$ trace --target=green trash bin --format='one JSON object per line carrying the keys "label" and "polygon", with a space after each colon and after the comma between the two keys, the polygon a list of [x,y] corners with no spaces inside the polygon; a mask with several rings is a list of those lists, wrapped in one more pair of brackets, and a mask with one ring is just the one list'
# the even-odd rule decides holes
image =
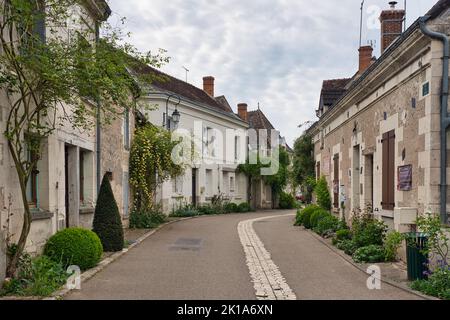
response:
{"label": "green trash bin", "polygon": [[428,238],[427,234],[414,232],[405,234],[406,238],[407,264],[408,279],[411,281],[419,280],[423,280],[427,278],[428,264],[428,255],[424,254],[423,250],[425,249],[427,244]]}

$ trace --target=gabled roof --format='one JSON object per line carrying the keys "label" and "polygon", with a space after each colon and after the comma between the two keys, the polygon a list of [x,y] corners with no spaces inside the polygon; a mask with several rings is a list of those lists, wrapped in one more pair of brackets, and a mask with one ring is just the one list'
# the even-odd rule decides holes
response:
{"label": "gabled roof", "polygon": [[256,129],[262,129],[271,130],[275,129],[263,112],[259,109],[257,110],[248,112],[248,121],[250,125],[251,128]]}
{"label": "gabled roof", "polygon": [[223,96],[215,97],[215,100],[227,109],[228,109],[229,112],[233,112],[233,111],[228,101],[224,95],[221,95]]}
{"label": "gabled roof", "polygon": [[240,118],[236,116],[229,106],[222,104],[223,99],[218,100],[210,96],[203,90],[195,86],[167,74],[147,65],[141,65],[138,67],[134,67],[133,71],[141,74],[150,75],[152,79],[149,92],[159,92],[178,95],[182,98],[193,103],[197,103],[210,109],[219,112],[235,119],[240,120]]}
{"label": "gabled roof", "polygon": [[328,106],[332,106],[346,91],[346,87],[352,79],[350,78],[346,78],[342,79],[337,79],[327,80],[323,81],[322,89],[321,94],[321,106],[323,105]]}

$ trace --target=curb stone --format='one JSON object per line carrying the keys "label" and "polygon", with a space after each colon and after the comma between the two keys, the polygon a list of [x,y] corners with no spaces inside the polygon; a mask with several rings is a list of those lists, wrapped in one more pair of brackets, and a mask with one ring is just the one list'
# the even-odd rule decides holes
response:
{"label": "curb stone", "polygon": [[[356,268],[362,272],[367,275],[365,268],[354,262],[352,258],[341,251],[327,242],[323,238],[312,231],[302,227],[303,230],[307,231],[309,235],[316,239],[326,246],[332,251],[339,256]],[[429,296],[416,291],[393,280],[383,277],[382,279],[378,279],[385,283],[402,290],[406,292],[417,296],[426,300],[431,300],[440,301],[440,299],[435,297]]]}

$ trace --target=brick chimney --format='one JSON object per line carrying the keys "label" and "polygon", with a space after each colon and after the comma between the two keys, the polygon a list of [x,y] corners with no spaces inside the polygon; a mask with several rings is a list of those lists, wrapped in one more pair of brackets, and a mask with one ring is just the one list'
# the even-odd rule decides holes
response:
{"label": "brick chimney", "polygon": [[214,95],[214,81],[215,81],[214,77],[210,76],[207,76],[203,78],[203,90],[207,93],[212,97],[216,97]]}
{"label": "brick chimney", "polygon": [[242,103],[238,104],[238,114],[241,119],[246,122],[248,122],[248,105],[245,103]]}
{"label": "brick chimney", "polygon": [[381,53],[383,53],[386,49],[392,43],[402,34],[403,30],[403,26],[405,15],[405,10],[396,9],[397,1],[389,1],[390,9],[382,11],[380,16],[381,28]]}
{"label": "brick chimney", "polygon": [[372,46],[363,46],[359,48],[359,74],[361,74],[370,66],[372,62],[372,58],[373,50]]}

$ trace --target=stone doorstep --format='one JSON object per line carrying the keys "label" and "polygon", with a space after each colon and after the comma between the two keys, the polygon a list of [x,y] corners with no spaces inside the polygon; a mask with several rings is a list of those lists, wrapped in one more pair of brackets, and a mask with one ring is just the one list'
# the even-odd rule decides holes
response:
{"label": "stone doorstep", "polygon": [[318,240],[332,251],[341,257],[347,262],[362,272],[367,275],[366,271],[369,266],[374,265],[379,266],[382,272],[383,277],[380,280],[385,283],[407,292],[413,294],[422,298],[426,300],[440,300],[438,298],[426,295],[417,291],[411,289],[408,285],[410,283],[407,278],[406,266],[403,262],[385,263],[380,263],[370,264],[366,263],[362,264],[358,263],[355,263],[353,259],[342,251],[333,246],[330,239],[325,239],[315,233],[314,232],[303,227],[300,227],[309,233],[313,237]]}

